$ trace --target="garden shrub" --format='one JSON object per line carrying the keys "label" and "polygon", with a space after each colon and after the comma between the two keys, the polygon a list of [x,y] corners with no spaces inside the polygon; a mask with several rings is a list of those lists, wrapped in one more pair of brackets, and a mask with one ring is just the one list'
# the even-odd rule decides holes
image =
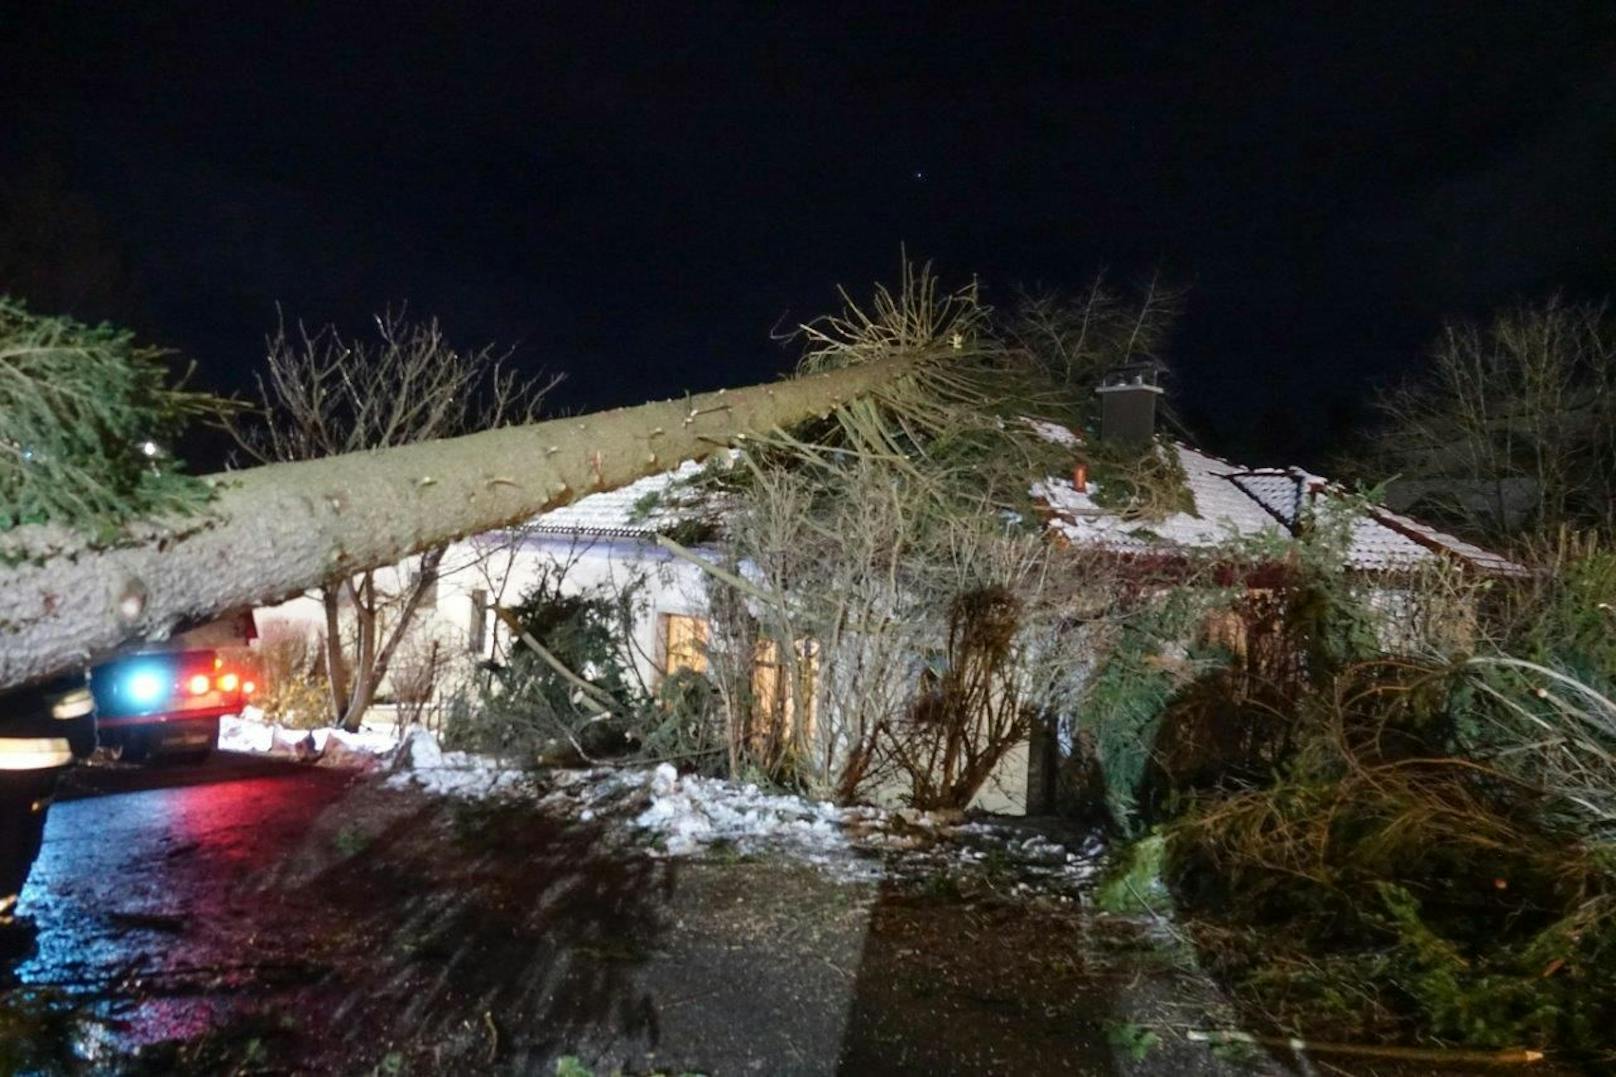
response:
{"label": "garden shrub", "polygon": [[940,669],[927,671],[911,705],[903,735],[893,746],[909,785],[909,804],[921,810],[965,809],[1010,749],[1028,737],[1032,718],[1022,696],[1017,666],[1020,655],[1015,645],[1022,615],[1021,602],[1004,586],[988,586],[960,593],[949,603],[947,641]]}
{"label": "garden shrub", "polygon": [[1508,655],[1381,654],[1360,629],[1363,616],[1342,578],[1305,576],[1288,608],[1287,629],[1304,661],[1294,681],[1256,678],[1268,687],[1253,697],[1239,667],[1197,683],[1166,709],[1194,708],[1228,721],[1269,712],[1278,730],[1254,738],[1255,752],[1207,759],[1193,772],[1157,771],[1174,792],[1163,809],[1167,878],[1211,969],[1225,977],[1259,1022],[1312,1038],[1433,1039],[1476,1047],[1532,1046],[1608,1061],[1613,1041],[1608,1017],[1616,1011],[1616,859],[1608,822],[1616,785],[1616,714],[1565,676],[1605,643],[1597,633],[1584,632],[1586,604],[1604,600],[1574,572],[1542,594],[1543,616],[1517,621],[1529,630],[1486,647],[1520,646],[1544,661],[1529,665]]}
{"label": "garden shrub", "polygon": [[330,686],[321,669],[324,653],[319,637],[298,626],[280,624],[268,628],[260,640],[254,654],[258,675],[258,692],[254,701],[270,721],[289,727],[312,729],[327,725],[330,719]]}

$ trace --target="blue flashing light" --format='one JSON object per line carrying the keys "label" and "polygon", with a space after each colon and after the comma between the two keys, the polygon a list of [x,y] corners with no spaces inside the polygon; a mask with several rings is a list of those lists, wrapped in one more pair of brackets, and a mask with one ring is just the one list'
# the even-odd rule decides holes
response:
{"label": "blue flashing light", "polygon": [[168,679],[159,671],[148,667],[135,670],[130,673],[124,683],[124,689],[130,701],[139,706],[148,706],[161,702],[169,693]]}

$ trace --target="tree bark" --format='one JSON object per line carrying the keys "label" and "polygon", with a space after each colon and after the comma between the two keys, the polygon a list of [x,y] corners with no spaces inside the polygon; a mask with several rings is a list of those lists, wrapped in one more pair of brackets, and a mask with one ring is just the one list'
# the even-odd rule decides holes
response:
{"label": "tree bark", "polygon": [[218,495],[203,515],[132,524],[110,547],[58,526],[28,526],[0,534],[0,688],[26,683],[87,663],[133,638],[164,638],[176,628],[246,606],[278,602],[333,578],[400,561],[412,553],[513,524],[592,492],[615,488],[734,443],[812,418],[909,373],[917,360],[896,356],[823,374],[378,451],[254,468],[210,477]]}
{"label": "tree bark", "polygon": [[327,582],[321,589],[321,595],[326,627],[324,643],[326,671],[330,707],[333,714],[340,714],[347,698],[347,681],[341,637],[340,596],[344,581]]}
{"label": "tree bark", "polygon": [[358,585],[353,587],[355,616],[355,656],[350,693],[343,710],[334,716],[337,724],[347,732],[356,732],[375,695],[376,689],[375,659],[379,612],[374,570],[367,570],[358,576]]}

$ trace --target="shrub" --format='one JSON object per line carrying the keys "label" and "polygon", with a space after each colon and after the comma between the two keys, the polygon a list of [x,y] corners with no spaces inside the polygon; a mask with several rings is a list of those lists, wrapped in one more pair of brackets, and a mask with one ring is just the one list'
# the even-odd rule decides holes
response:
{"label": "shrub", "polygon": [[1027,737],[1032,723],[1018,676],[1019,651],[1016,646],[1022,613],[1020,600],[1004,586],[988,586],[957,595],[949,605],[947,646],[940,672],[927,671],[893,750],[910,784],[909,802],[919,810],[965,809],[1008,751]]}
{"label": "shrub", "polygon": [[[1510,633],[1477,642],[1481,655],[1384,654],[1361,629],[1364,613],[1343,577],[1314,573],[1299,578],[1286,608],[1286,631],[1302,661],[1293,677],[1253,676],[1239,663],[1174,697],[1160,724],[1165,734],[1187,714],[1237,723],[1267,714],[1268,728],[1229,753],[1198,751],[1198,767],[1174,769],[1171,736],[1159,742],[1154,777],[1170,794],[1161,800],[1168,879],[1206,958],[1265,1022],[1315,1037],[1438,1038],[1477,1047],[1529,1045],[1607,1058],[1613,1044],[1607,1016],[1616,1010],[1616,857],[1609,821],[1616,817],[1616,703],[1570,675],[1606,644],[1600,633],[1586,631],[1605,566],[1573,565],[1559,583],[1527,589],[1538,614],[1512,618]],[[1521,646],[1538,661],[1500,653],[1501,646]],[[1477,604],[1492,597],[1480,586],[1470,596]]]}
{"label": "shrub", "polygon": [[256,702],[270,720],[293,728],[316,728],[328,723],[330,710],[329,683],[319,668],[323,651],[317,638],[300,628],[290,625],[276,625],[267,629],[258,642],[256,662],[259,673]]}

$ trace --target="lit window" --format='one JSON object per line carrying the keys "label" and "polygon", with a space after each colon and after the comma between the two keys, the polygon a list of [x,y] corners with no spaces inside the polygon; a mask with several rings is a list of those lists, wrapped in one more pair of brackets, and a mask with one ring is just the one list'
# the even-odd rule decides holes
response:
{"label": "lit window", "polygon": [[800,640],[795,644],[796,658],[795,673],[801,689],[794,691],[792,665],[782,660],[781,648],[773,639],[758,640],[754,655],[752,688],[757,714],[771,724],[784,715],[794,728],[799,718],[806,718],[808,729],[812,728],[814,713],[814,687],[817,671],[817,646],[810,640]]}
{"label": "lit window", "polygon": [[708,622],[704,618],[675,614],[664,614],[663,619],[664,661],[664,671],[667,676],[685,669],[704,674],[707,669]]}

